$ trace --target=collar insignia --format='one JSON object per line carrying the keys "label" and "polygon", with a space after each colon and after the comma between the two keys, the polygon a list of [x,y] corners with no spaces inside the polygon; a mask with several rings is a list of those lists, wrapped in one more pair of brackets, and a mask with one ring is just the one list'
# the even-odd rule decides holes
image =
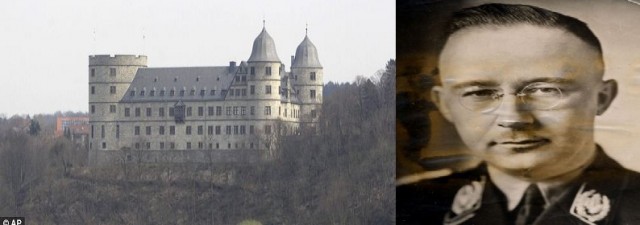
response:
{"label": "collar insignia", "polygon": [[483,192],[485,183],[485,177],[482,177],[480,181],[474,181],[470,184],[464,186],[460,189],[458,191],[454,198],[452,206],[451,211],[446,214],[444,220],[444,225],[455,225],[460,224],[476,215],[473,213],[481,207],[482,196]]}
{"label": "collar insignia", "polygon": [[605,218],[608,214],[610,210],[610,201],[608,197],[599,193],[594,190],[584,191],[585,184],[583,184],[576,195],[574,200],[570,209],[570,213],[574,216],[587,223],[591,225],[595,225],[595,222],[599,221]]}

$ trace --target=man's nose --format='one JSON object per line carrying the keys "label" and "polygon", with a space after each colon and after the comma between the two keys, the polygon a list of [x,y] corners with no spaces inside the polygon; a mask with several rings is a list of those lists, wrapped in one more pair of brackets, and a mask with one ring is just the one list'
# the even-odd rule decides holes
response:
{"label": "man's nose", "polygon": [[515,129],[522,130],[520,129],[525,129],[533,125],[535,121],[530,109],[527,106],[522,100],[522,99],[514,95],[504,95],[501,104],[497,110],[496,113],[498,117],[497,122],[498,126],[506,128]]}

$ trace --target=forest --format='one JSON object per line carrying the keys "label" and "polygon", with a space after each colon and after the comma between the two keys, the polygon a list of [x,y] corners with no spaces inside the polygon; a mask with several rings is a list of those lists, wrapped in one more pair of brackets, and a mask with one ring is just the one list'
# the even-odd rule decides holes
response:
{"label": "forest", "polygon": [[396,62],[392,59],[373,76],[359,76],[351,83],[325,83],[323,94],[324,100],[317,129],[302,129],[300,133],[277,137],[277,159],[253,164],[176,163],[172,164],[144,163],[136,162],[92,167],[87,165],[88,150],[64,137],[53,137],[56,116],[71,116],[84,114],[69,112],[43,115],[0,117],[0,216],[24,216],[27,224],[226,224],[234,225],[279,224],[395,224],[395,110]]}

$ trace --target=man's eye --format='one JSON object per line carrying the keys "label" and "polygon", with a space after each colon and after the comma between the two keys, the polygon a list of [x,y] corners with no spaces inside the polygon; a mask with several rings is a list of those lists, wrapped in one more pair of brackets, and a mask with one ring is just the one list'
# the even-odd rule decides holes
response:
{"label": "man's eye", "polygon": [[462,96],[465,97],[493,97],[497,95],[497,91],[495,90],[488,89],[484,89],[482,90],[470,91],[464,92]]}
{"label": "man's eye", "polygon": [[523,91],[526,94],[533,97],[552,97],[561,96],[562,94],[561,90],[559,88],[555,87],[532,87],[534,88],[529,88]]}

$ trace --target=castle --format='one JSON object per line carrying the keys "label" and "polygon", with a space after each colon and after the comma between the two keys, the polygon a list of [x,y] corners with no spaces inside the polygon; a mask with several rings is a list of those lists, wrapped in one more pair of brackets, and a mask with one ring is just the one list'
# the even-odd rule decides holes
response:
{"label": "castle", "polygon": [[250,58],[237,64],[233,60],[227,66],[163,68],[147,68],[147,56],[138,55],[89,55],[90,163],[104,163],[115,158],[116,152],[145,152],[143,156],[126,153],[126,160],[159,161],[185,161],[202,159],[207,154],[215,154],[218,161],[241,160],[245,158],[262,158],[273,153],[275,141],[278,135],[295,134],[302,128],[315,126],[322,105],[323,69],[319,61],[316,48],[306,34],[297,48],[288,73],[278,56],[273,39],[263,26],[261,33],[255,38]]}

